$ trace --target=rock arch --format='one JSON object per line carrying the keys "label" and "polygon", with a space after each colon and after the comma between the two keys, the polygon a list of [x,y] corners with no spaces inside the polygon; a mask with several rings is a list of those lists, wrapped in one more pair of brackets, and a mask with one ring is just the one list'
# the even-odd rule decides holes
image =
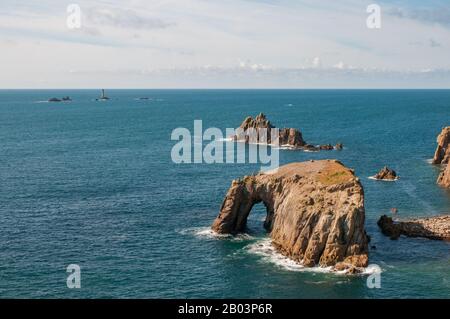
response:
{"label": "rock arch", "polygon": [[290,164],[279,168],[276,172],[247,176],[242,179],[234,180],[222,204],[220,212],[212,226],[213,231],[223,234],[234,234],[244,231],[247,224],[247,219],[254,205],[261,202],[266,206],[267,213],[265,228],[269,231],[274,246],[283,254],[307,266],[333,266],[337,269],[350,269],[354,271],[368,265],[368,238],[364,229],[365,210],[363,189],[353,172],[337,161],[324,160]]}

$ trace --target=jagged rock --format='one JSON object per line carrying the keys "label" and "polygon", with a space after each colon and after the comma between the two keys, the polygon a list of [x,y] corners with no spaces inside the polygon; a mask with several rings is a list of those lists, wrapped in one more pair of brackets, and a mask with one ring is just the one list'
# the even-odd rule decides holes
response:
{"label": "jagged rock", "polygon": [[336,149],[334,150],[342,150],[343,148],[343,144],[341,143],[337,143],[334,148]]}
{"label": "jagged rock", "polygon": [[450,146],[449,148],[450,140],[450,126],[443,128],[437,139],[438,146],[437,147],[432,163],[435,164],[445,164],[449,163],[450,155]]}
{"label": "jagged rock", "polygon": [[254,176],[247,176],[241,180],[234,180],[224,200],[219,214],[212,226],[213,230],[221,234],[235,234],[245,230],[248,215],[256,203],[263,202],[267,211],[264,226],[269,233],[275,248],[284,255],[306,266],[333,266],[335,270],[359,271],[368,264],[368,239],[364,227],[365,214],[363,187],[352,171],[336,160],[319,160],[285,165],[273,172],[260,173]]}
{"label": "jagged rock", "polygon": [[448,188],[450,188],[450,164],[447,164],[445,168],[440,174],[438,178],[437,183],[442,186]]}
{"label": "jagged rock", "polygon": [[279,144],[282,145],[287,145],[296,147],[300,147],[305,145],[305,141],[303,140],[301,132],[296,129],[290,128],[283,128],[285,129],[280,129],[279,134]]}
{"label": "jagged rock", "polygon": [[381,170],[373,177],[378,180],[394,180],[398,179],[398,177],[395,171],[386,166]]}
{"label": "jagged rock", "polygon": [[402,235],[409,237],[422,237],[437,240],[450,240],[450,215],[424,218],[418,218],[401,221],[394,221],[389,217],[384,215],[378,220],[377,225],[381,228],[381,232],[392,239],[397,239]]}
{"label": "jagged rock", "polygon": [[[272,143],[271,130],[275,128],[262,112],[254,118],[250,116],[243,121],[239,128],[243,131],[237,135],[232,136],[233,139],[237,141],[242,141],[248,143],[264,142],[270,144]],[[298,130],[294,128],[281,128],[279,130],[278,139],[279,145],[291,147],[293,149],[300,149],[312,151],[327,150],[334,150],[333,146],[329,144],[327,145],[314,146],[306,143],[303,139],[302,133]],[[248,132],[253,129],[257,133],[254,140],[250,140]],[[260,133],[260,129],[267,129],[267,137]]]}

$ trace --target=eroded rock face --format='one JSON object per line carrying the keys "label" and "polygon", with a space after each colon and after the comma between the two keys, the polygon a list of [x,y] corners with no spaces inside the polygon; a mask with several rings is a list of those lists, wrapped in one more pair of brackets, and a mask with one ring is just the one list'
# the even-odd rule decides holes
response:
{"label": "eroded rock face", "polygon": [[422,237],[437,240],[450,240],[450,215],[425,218],[419,218],[394,222],[390,217],[383,215],[377,222],[383,233],[384,234],[392,239],[397,239],[402,235],[409,237]]}
{"label": "eroded rock face", "polygon": [[[233,140],[248,142],[263,142],[271,144],[273,138],[271,131],[275,128],[262,112],[254,118],[248,116],[242,123],[239,128],[242,129],[242,134],[240,134],[233,136]],[[338,144],[334,147],[329,144],[316,146],[308,144],[304,141],[302,134],[300,131],[294,128],[279,128],[278,141],[279,145],[284,146],[288,146],[294,149],[301,149],[310,151],[331,150],[335,148],[340,150],[342,149],[342,144]],[[249,129],[255,132],[262,132],[261,129],[265,129],[266,134],[257,134],[257,140],[250,141],[247,133]],[[264,140],[260,141],[260,135],[263,136]]]}
{"label": "eroded rock face", "polygon": [[433,159],[433,164],[447,164],[449,163],[450,155],[450,146],[449,148],[450,140],[450,126],[444,128],[438,137],[437,140],[438,145]]}
{"label": "eroded rock face", "polygon": [[373,177],[378,180],[394,180],[398,179],[398,177],[395,171],[386,166],[381,170]]}
{"label": "eroded rock face", "polygon": [[432,164],[446,164],[446,167],[444,167],[439,176],[437,182],[440,185],[447,188],[450,188],[450,168],[449,164],[450,156],[450,125],[449,127],[445,127],[439,135],[437,139],[438,144],[433,160]]}
{"label": "eroded rock face", "polygon": [[351,170],[335,160],[322,160],[290,164],[280,167],[276,172],[260,174],[233,181],[224,200],[219,214],[212,226],[213,231],[223,234],[235,234],[245,230],[248,215],[256,203],[263,202],[267,210],[267,216],[263,226],[270,232],[273,245],[284,255],[306,266],[332,266],[337,270],[359,271],[368,264],[368,239],[364,227],[365,214],[363,189],[358,179]]}
{"label": "eroded rock face", "polygon": [[447,164],[446,168],[440,173],[437,183],[442,186],[448,188],[450,188],[450,164]]}

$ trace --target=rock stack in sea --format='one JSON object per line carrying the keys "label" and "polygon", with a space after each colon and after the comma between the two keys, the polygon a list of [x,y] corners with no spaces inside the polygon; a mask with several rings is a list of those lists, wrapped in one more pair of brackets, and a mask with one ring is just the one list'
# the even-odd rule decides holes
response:
{"label": "rock stack in sea", "polygon": [[[269,144],[275,144],[276,141],[272,141],[272,131],[275,127],[266,117],[262,112],[254,118],[248,115],[239,127],[240,131],[237,135],[232,136],[233,140],[249,143],[258,143],[263,142]],[[299,149],[311,151],[330,150],[337,149],[342,150],[343,146],[340,142],[334,147],[329,144],[316,146],[306,143],[300,131],[294,128],[280,128],[278,135],[278,145],[290,147],[292,149]],[[253,141],[248,137],[253,135],[255,135]],[[265,134],[261,134],[263,128],[265,130]],[[252,129],[254,134],[249,134]]]}
{"label": "rock stack in sea", "polygon": [[391,181],[399,179],[398,178],[397,173],[393,170],[386,166],[378,172],[374,177],[375,179],[380,180],[387,180]]}
{"label": "rock stack in sea", "polygon": [[245,230],[248,215],[256,203],[263,202],[267,210],[267,214],[264,226],[270,234],[274,247],[282,254],[308,267],[316,266],[331,267],[335,270],[344,270],[351,273],[361,272],[368,264],[368,239],[364,227],[365,214],[363,187],[352,171],[336,160],[319,160],[285,165],[273,172],[262,173],[233,181],[224,200],[219,214],[212,226],[213,230],[221,234],[235,234]]}
{"label": "rock stack in sea", "polygon": [[439,135],[437,139],[438,144],[433,160],[433,164],[444,164],[446,165],[441,172],[438,178],[437,183],[444,187],[450,188],[450,165],[448,165],[450,160],[450,125],[449,127],[445,127]]}

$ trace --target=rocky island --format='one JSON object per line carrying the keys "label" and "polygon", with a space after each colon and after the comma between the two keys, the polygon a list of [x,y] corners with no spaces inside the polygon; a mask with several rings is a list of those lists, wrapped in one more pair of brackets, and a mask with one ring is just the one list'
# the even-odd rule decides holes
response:
{"label": "rocky island", "polygon": [[[280,146],[288,147],[292,149],[299,149],[309,151],[331,150],[335,149],[339,150],[343,150],[343,146],[340,142],[334,147],[330,144],[316,146],[306,143],[300,131],[294,128],[281,128],[279,131],[278,142]],[[267,133],[266,143],[270,144],[275,141],[271,141],[271,130],[275,128],[262,112],[254,118],[249,115],[242,123],[239,128],[241,133],[231,137],[236,141],[250,143],[248,132],[252,128],[256,133],[261,129],[265,129]],[[259,133],[258,136],[258,140],[253,142],[259,142]]]}
{"label": "rocky island", "polygon": [[386,166],[378,172],[374,177],[373,175],[373,179],[380,180],[390,181],[394,181],[398,179],[397,173],[393,170]]}
{"label": "rocky island", "polygon": [[401,221],[393,221],[390,217],[383,215],[377,222],[383,233],[384,234],[392,239],[397,239],[402,235],[409,237],[422,237],[437,240],[450,240],[450,215],[422,218],[417,218]]}
{"label": "rocky island", "polygon": [[261,173],[233,181],[224,200],[219,214],[212,226],[213,231],[222,234],[234,234],[245,231],[247,218],[253,206],[261,202],[265,205],[267,212],[264,227],[269,232],[274,246],[281,253],[307,267],[317,266],[330,267],[337,271],[346,271],[350,273],[361,272],[368,264],[368,238],[364,227],[365,215],[363,187],[352,171],[336,160],[321,160],[289,164],[281,167],[275,172]]}

